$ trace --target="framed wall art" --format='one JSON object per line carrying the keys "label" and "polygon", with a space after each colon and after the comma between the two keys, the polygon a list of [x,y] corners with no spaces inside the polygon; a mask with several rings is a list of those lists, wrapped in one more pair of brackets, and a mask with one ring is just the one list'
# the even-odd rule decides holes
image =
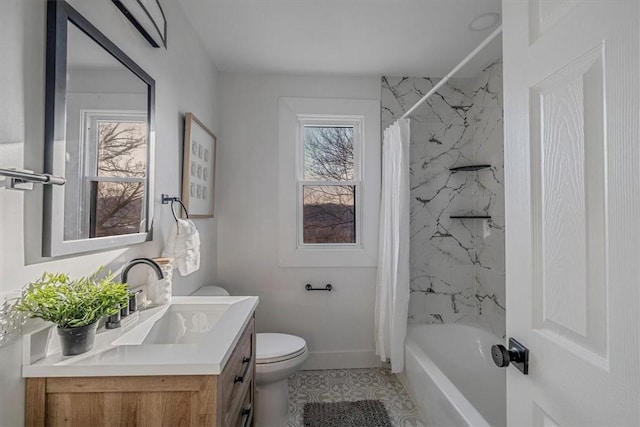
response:
{"label": "framed wall art", "polygon": [[160,4],[159,0],[111,0],[115,5],[141,34],[151,46],[158,48],[162,46],[167,49],[167,23],[165,14]]}
{"label": "framed wall art", "polygon": [[214,216],[214,201],[216,148],[217,140],[215,134],[191,113],[186,113],[185,117],[184,138],[183,173],[182,200],[192,218],[210,218]]}

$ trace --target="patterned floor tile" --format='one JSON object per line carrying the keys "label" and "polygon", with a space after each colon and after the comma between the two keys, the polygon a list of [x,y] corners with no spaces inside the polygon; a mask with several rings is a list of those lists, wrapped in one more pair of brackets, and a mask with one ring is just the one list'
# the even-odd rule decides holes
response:
{"label": "patterned floor tile", "polygon": [[378,399],[384,404],[394,427],[426,427],[407,391],[395,374],[391,374],[388,369],[380,368],[370,369],[345,369],[310,371],[300,371],[290,378],[288,383],[289,397],[289,422],[287,427],[302,427],[303,419],[303,410],[305,402],[322,402],[353,401],[369,399]]}

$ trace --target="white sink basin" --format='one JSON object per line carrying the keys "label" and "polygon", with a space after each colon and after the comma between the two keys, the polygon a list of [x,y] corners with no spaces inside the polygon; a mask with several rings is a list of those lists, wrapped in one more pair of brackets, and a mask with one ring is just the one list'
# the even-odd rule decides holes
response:
{"label": "white sink basin", "polygon": [[190,305],[186,306],[180,305],[171,305],[161,318],[155,322],[141,344],[193,344],[202,341],[211,331],[213,327],[222,316],[228,307],[228,305],[219,306],[211,304],[209,305]]}
{"label": "white sink basin", "polygon": [[111,343],[115,345],[136,345],[159,344],[196,344],[205,339],[212,331],[214,327],[228,309],[230,304],[220,303],[191,303],[187,304],[175,303],[168,306],[159,308],[157,312],[128,332]]}

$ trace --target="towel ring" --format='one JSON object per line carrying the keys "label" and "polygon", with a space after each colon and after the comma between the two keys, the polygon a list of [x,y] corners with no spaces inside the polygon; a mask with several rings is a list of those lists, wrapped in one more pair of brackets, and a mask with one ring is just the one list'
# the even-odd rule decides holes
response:
{"label": "towel ring", "polygon": [[171,201],[171,208],[172,214],[176,222],[178,222],[178,219],[175,212],[174,207],[174,203],[179,203],[186,216],[187,219],[189,219],[189,214],[186,207],[180,199],[176,198]]}
{"label": "towel ring", "polygon": [[171,202],[170,208],[173,216],[177,224],[178,220],[178,219],[175,213],[174,207],[174,203],[176,202],[180,204],[181,208],[183,209],[187,219],[189,219],[189,215],[188,211],[186,207],[180,199],[179,197],[170,197],[170,196],[166,194],[162,194],[161,197],[161,203],[163,204],[167,204]]}

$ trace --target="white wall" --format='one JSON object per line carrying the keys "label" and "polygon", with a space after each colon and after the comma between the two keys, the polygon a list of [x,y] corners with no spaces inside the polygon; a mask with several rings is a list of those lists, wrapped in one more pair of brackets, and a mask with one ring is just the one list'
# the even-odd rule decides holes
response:
{"label": "white wall", "polygon": [[[220,123],[216,103],[218,87],[216,70],[176,1],[162,2],[168,21],[168,50],[151,48],[110,1],[72,0],[72,4],[156,80],[156,137],[155,218],[154,241],[128,248],[62,259],[50,260],[41,258],[42,193],[40,189],[24,193],[0,189],[0,300],[12,295],[26,283],[38,277],[44,270],[66,272],[73,276],[89,274],[101,264],[117,271],[126,260],[139,255],[156,256],[160,254],[164,237],[172,220],[168,207],[159,203],[160,193],[179,194],[183,122],[183,112],[191,111],[218,135]],[[24,167],[42,171],[45,37],[46,16],[44,0],[0,0],[0,119],[0,167]],[[24,410],[24,383],[20,375],[20,344],[16,342],[0,349],[0,426],[22,426]],[[201,234],[202,248],[202,269],[185,279],[174,274],[174,294],[188,294],[202,284],[216,282],[216,251],[217,220],[198,220],[197,224]]]}
{"label": "white wall", "polygon": [[[311,353],[305,368],[316,368],[371,366],[377,363],[374,354],[374,328],[375,268],[282,268],[278,266],[278,98],[282,96],[369,99],[380,99],[380,80],[376,77],[327,77],[264,75],[235,75],[222,73],[220,80],[222,133],[219,142],[217,207],[219,225],[218,246],[218,276],[221,283],[234,295],[258,295],[260,299],[257,316],[258,332],[280,332],[296,334],[306,339]],[[329,282],[334,285],[334,292],[308,292],[303,289],[306,282],[320,287]]]}

